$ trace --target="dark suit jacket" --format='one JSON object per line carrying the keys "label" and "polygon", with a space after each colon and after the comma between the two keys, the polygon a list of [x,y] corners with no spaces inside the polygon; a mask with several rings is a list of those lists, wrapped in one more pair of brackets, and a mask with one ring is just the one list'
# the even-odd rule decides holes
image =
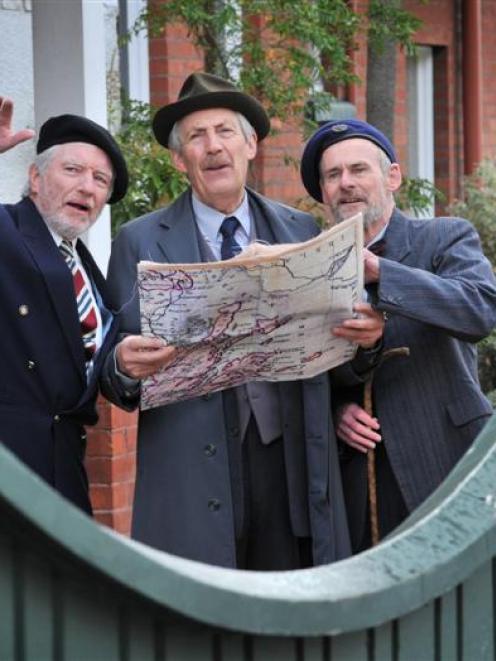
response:
{"label": "dark suit jacket", "polygon": [[[240,447],[239,426],[232,418],[233,406],[226,406],[231,390],[140,412],[139,421],[138,460],[133,523],[133,536],[143,542],[178,555],[218,565],[235,566],[235,525],[233,519],[233,490],[237,490],[236,476],[229,471],[229,451]],[[329,562],[345,556],[350,552],[334,433],[330,420],[328,374],[323,374],[310,380],[279,384],[292,527],[295,535],[312,537],[315,564]],[[140,322],[136,286],[136,263],[141,260],[177,263],[201,262],[190,196],[188,191],[168,208],[154,212],[125,225],[115,239],[110,260],[108,280],[115,306],[122,309],[121,330],[126,333],[140,333]],[[319,231],[311,216],[264,198],[250,191],[249,198],[255,218],[262,217],[276,242],[283,243],[307,240]],[[104,367],[102,390],[114,403],[129,409],[137,405],[138,399],[127,396],[123,385],[114,373],[113,356]],[[208,509],[213,498],[220,507]]]}
{"label": "dark suit jacket", "polygon": [[[84,425],[96,423],[97,418],[95,403],[99,368],[104,354],[115,338],[117,327],[114,321],[97,356],[91,382],[87,384],[83,346],[71,274],[44,222],[30,199],[26,198],[15,205],[0,206],[0,276],[2,283],[0,290],[0,335],[2,342],[0,397],[0,440],[22,460],[63,495],[87,512],[91,511],[88,495],[87,479],[83,464],[85,441]],[[86,270],[105,301],[105,290],[103,278],[85,246],[79,240],[77,248]]]}
{"label": "dark suit jacket", "polygon": [[[373,388],[374,403],[389,460],[409,511],[420,504],[441,482],[470,445],[492,412],[492,407],[479,388],[475,343],[490,333],[496,323],[496,284],[490,263],[482,254],[478,235],[469,222],[459,218],[409,219],[396,209],[385,233],[385,249],[380,264],[380,283],[374,292],[378,309],[388,312],[384,338],[385,349],[400,346],[409,346],[410,357],[393,358],[382,365],[374,375]],[[366,459],[361,453],[346,447],[343,465],[343,474],[352,540],[359,539],[364,520],[366,496]],[[361,393],[342,390],[339,397],[360,400]]]}

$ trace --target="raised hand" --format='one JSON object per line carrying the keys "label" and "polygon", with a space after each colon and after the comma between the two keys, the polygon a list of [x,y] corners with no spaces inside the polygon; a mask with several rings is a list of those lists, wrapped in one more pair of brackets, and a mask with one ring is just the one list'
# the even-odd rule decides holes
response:
{"label": "raised hand", "polygon": [[34,137],[35,133],[32,129],[23,129],[17,132],[12,132],[12,120],[14,107],[11,99],[0,96],[0,154],[10,149],[21,142],[28,140]]}

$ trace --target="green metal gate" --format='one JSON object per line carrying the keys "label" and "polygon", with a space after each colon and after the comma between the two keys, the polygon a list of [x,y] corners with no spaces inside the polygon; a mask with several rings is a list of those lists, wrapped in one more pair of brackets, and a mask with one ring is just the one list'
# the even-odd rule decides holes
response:
{"label": "green metal gate", "polygon": [[63,500],[0,446],[0,660],[122,660],[295,661],[444,661],[495,660],[496,552],[496,415],[474,445],[437,492],[407,520],[398,533],[371,551],[332,565],[294,572],[259,573],[224,569],[192,562],[147,548],[93,522]]}

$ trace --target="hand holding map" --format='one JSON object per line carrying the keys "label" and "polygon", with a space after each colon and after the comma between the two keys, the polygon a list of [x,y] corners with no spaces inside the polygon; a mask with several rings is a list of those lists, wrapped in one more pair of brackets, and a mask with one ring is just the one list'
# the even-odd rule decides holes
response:
{"label": "hand holding map", "polygon": [[138,269],[142,334],[149,337],[158,337],[176,348],[175,357],[166,368],[142,381],[141,408],[145,409],[213,392],[254,380],[285,381],[312,377],[353,358],[357,345],[332,335],[331,329],[354,315],[353,306],[362,299],[363,275],[362,257],[363,239],[362,219],[360,214],[303,243],[250,247],[235,258],[226,261],[190,264],[160,264],[140,261]]}

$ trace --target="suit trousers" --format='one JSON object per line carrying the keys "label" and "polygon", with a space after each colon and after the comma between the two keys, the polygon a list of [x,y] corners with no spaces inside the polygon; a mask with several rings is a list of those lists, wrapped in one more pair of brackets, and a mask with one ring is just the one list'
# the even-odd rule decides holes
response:
{"label": "suit trousers", "polygon": [[262,444],[255,419],[252,414],[249,422],[241,452],[241,475],[243,510],[241,534],[236,540],[237,568],[263,571],[296,569],[312,566],[311,539],[295,537],[292,531],[289,510],[289,499],[284,456],[284,446],[282,436],[269,444]]}

